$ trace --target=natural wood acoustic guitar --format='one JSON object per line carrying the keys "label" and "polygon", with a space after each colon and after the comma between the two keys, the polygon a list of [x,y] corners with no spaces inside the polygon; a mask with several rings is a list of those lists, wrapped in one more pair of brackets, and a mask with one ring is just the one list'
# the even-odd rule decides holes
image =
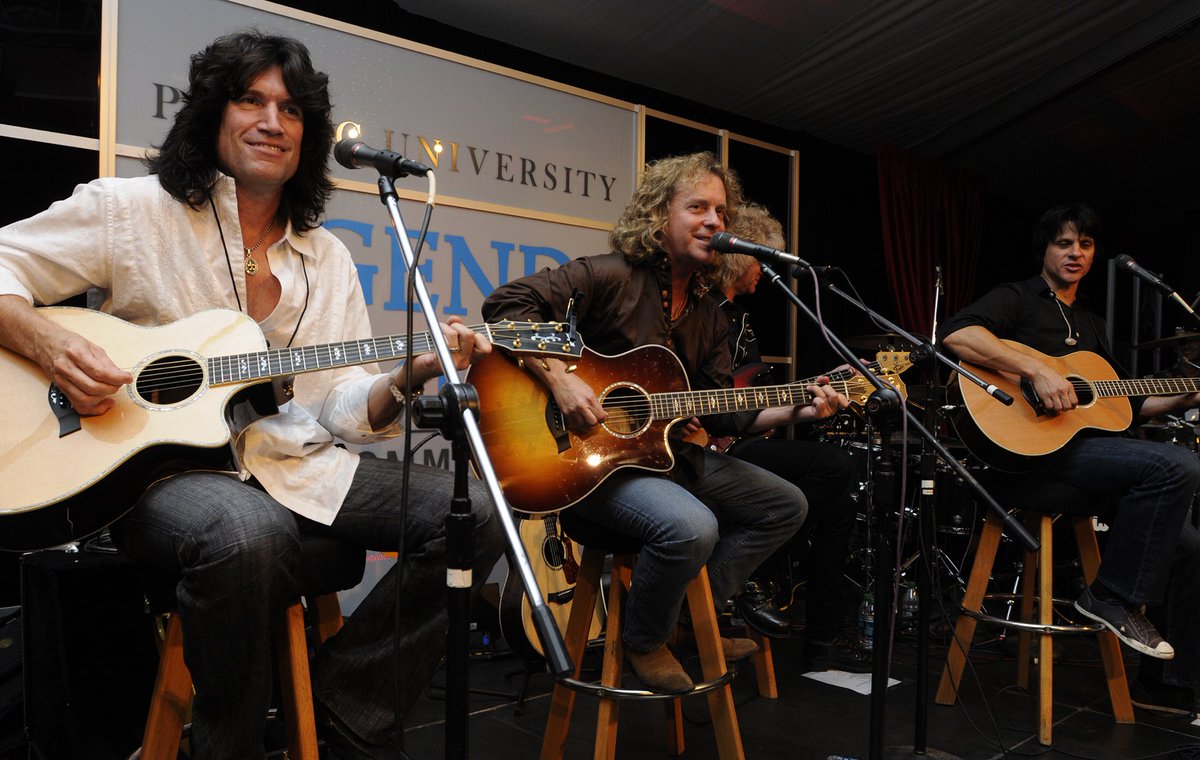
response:
{"label": "natural wood acoustic guitar", "polygon": [[[103,415],[81,416],[34,362],[0,348],[0,385],[7,397],[0,409],[0,550],[32,550],[76,541],[99,530],[129,510],[147,483],[145,477],[165,462],[179,459],[195,466],[227,466],[238,421],[277,412],[269,384],[272,379],[335,368],[398,359],[407,355],[403,334],[300,347],[269,349],[259,326],[245,313],[223,309],[204,311],[164,326],[142,327],[94,310],[50,306],[39,310],[42,315],[102,347],[117,365],[128,370],[135,379],[113,396],[117,404]],[[503,322],[471,328],[510,352],[577,357],[583,346],[558,323]],[[432,341],[428,333],[414,333],[413,353],[429,351]]]}
{"label": "natural wood acoustic guitar", "polygon": [[956,430],[971,452],[985,463],[997,469],[1010,472],[1028,471],[1035,465],[1037,457],[1058,451],[1083,430],[1124,431],[1132,422],[1132,409],[1127,397],[1183,394],[1200,390],[1200,378],[1178,378],[1121,379],[1106,360],[1093,352],[1079,351],[1060,357],[1052,357],[1015,341],[1003,340],[1008,347],[1046,363],[1071,383],[1079,400],[1079,407],[1066,413],[1052,414],[1047,412],[1028,381],[1010,373],[994,371],[965,362],[961,363],[984,380],[1011,395],[1015,403],[1006,407],[981,388],[956,373],[954,381],[962,400],[962,410],[954,419]]}

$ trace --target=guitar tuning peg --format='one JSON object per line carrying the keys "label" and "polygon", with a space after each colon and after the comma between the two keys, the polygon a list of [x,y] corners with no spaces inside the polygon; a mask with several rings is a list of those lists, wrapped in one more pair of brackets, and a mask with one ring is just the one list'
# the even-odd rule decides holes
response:
{"label": "guitar tuning peg", "polygon": [[576,364],[569,364],[571,365],[567,365],[566,370],[567,373],[572,373],[576,371],[578,365]]}
{"label": "guitar tuning peg", "polygon": [[523,357],[517,357],[517,365],[519,369],[524,369],[525,361]]}

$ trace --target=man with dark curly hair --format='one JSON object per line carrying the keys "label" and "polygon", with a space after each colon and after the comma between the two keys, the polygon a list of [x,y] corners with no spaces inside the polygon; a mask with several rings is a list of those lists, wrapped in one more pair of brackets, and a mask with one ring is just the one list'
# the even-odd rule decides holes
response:
{"label": "man with dark curly hair", "polygon": [[[716,277],[718,253],[710,248],[711,236],[725,229],[741,199],[740,183],[709,152],[665,159],[651,164],[610,236],[613,253],[582,258],[498,287],[484,303],[485,319],[562,319],[573,297],[580,335],[592,350],[611,355],[656,343],[672,350],[682,364],[693,389],[728,388],[733,384],[725,321],[715,302],[704,296]],[[706,565],[718,608],[741,591],[749,574],[799,529],[808,508],[803,494],[789,482],[754,466],[679,440],[671,441],[677,463],[667,476],[629,468],[614,473],[571,510],[575,515],[639,539],[643,545],[634,573],[622,636],[632,668],[645,685],[668,692],[688,691],[694,684],[666,645],[676,626],[687,584]],[[526,362],[524,367],[549,388],[570,429],[584,435],[609,416],[593,389],[555,358],[540,362]],[[705,426],[716,434],[762,429],[799,420],[827,417],[847,402],[827,385],[809,387],[816,397],[812,405],[703,416]],[[786,631],[786,623],[761,610],[743,610],[770,633]],[[751,654],[756,646],[747,639],[724,639],[727,659]]]}
{"label": "man with dark curly hair", "polygon": [[[313,668],[319,721],[334,758],[396,758],[399,717],[416,699],[439,661],[446,626],[444,518],[453,492],[452,476],[441,469],[413,466],[407,522],[401,525],[397,462],[352,454],[336,441],[367,442],[399,434],[408,391],[399,368],[383,374],[354,366],[298,375],[291,390],[279,387],[280,414],[253,421],[236,439],[237,460],[226,472],[166,469],[111,531],[125,554],[178,575],[177,596],[184,632],[185,658],[195,685],[191,754],[196,759],[264,758],[264,723],[272,695],[271,621],[298,593],[300,535],[323,534],[365,549],[395,549],[405,538],[401,617],[396,614],[396,569],[378,583],[341,632],[322,647]],[[257,321],[272,347],[303,346],[354,340],[372,335],[360,282],[347,248],[319,224],[331,187],[326,165],[333,134],[327,76],[313,69],[306,47],[294,39],[244,32],[220,38],[192,58],[188,92],[158,155],[148,160],[151,177],[95,180],[38,215],[0,230],[0,344],[34,361],[83,415],[103,415],[115,405],[111,397],[134,378],[94,343],[40,314],[34,305],[55,303],[93,288],[101,294],[101,310],[138,325],[163,325],[211,308],[241,309]],[[491,567],[503,545],[486,490],[472,480],[471,495],[477,515],[476,566]],[[488,342],[457,322],[441,325],[461,367],[490,350]],[[441,373],[434,355],[424,354],[412,362],[413,390]],[[404,655],[394,678],[397,637]]]}

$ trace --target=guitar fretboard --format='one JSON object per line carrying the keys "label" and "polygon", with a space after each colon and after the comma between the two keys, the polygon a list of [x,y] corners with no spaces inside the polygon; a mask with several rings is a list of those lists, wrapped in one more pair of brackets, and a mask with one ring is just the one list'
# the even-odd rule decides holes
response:
{"label": "guitar fretboard", "polygon": [[[269,349],[265,351],[214,357],[207,360],[209,384],[215,386],[225,385],[403,358],[407,352],[405,335],[391,335],[293,348]],[[577,338],[572,339],[564,331],[565,326],[555,322],[538,323],[510,321],[469,326],[474,333],[485,335],[494,344],[515,352],[529,352],[578,357],[583,346]],[[434,345],[429,332],[414,332],[411,351],[415,355],[433,350]]]}
{"label": "guitar fretboard", "polygon": [[[321,370],[389,360],[405,356],[405,336],[394,335],[302,347],[274,349],[259,352],[212,357],[208,361],[210,384],[216,386],[266,378],[280,377]],[[432,344],[429,334],[425,332],[413,336],[413,354],[430,351]]]}
{"label": "guitar fretboard", "polygon": [[[659,393],[651,394],[649,398],[651,415],[656,419],[679,419],[687,417],[753,410],[782,406],[806,405],[812,402],[814,395],[794,384],[785,385]],[[829,386],[840,393],[848,395],[851,387],[857,388],[859,384],[868,381],[861,379],[857,381],[831,382]]]}
{"label": "guitar fretboard", "polygon": [[1200,379],[1192,378],[1145,378],[1139,379],[1083,381],[1072,379],[1073,385],[1078,386],[1093,388],[1097,396],[1104,397],[1175,395],[1200,391]]}

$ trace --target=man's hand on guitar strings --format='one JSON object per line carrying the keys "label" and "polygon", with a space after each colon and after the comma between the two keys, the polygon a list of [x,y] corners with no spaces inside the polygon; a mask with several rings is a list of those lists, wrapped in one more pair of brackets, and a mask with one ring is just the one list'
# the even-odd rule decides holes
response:
{"label": "man's hand on guitar strings", "polygon": [[49,368],[47,373],[51,380],[67,397],[76,411],[82,415],[99,415],[109,410],[116,403],[111,397],[124,385],[133,382],[133,376],[128,372],[116,366],[103,349],[78,334],[67,332],[64,338],[51,348],[44,365]]}

